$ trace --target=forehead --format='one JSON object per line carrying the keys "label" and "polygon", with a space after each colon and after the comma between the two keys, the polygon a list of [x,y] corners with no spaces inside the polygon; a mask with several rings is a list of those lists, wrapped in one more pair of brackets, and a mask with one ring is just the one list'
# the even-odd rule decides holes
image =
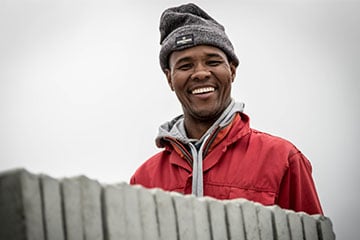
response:
{"label": "forehead", "polygon": [[174,64],[179,61],[186,59],[192,59],[210,57],[218,57],[222,58],[227,59],[226,54],[220,49],[216,47],[204,45],[200,45],[198,46],[197,46],[178,51],[175,51],[171,53],[169,60],[170,65]]}

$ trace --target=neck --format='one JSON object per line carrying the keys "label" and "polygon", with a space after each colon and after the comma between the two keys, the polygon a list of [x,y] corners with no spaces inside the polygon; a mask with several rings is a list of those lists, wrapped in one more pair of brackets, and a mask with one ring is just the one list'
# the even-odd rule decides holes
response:
{"label": "neck", "polygon": [[231,101],[227,106],[227,107],[221,110],[221,112],[201,118],[200,117],[196,117],[188,112],[184,112],[184,126],[188,137],[194,139],[201,139],[202,136],[212,127],[214,123],[218,121],[223,121],[219,118],[224,118],[227,116],[220,117],[224,114],[228,114],[230,110],[231,112],[230,105]]}
{"label": "neck", "polygon": [[184,121],[184,123],[187,134],[188,137],[194,139],[200,139],[213,124],[216,120],[206,121],[197,120],[185,118]]}

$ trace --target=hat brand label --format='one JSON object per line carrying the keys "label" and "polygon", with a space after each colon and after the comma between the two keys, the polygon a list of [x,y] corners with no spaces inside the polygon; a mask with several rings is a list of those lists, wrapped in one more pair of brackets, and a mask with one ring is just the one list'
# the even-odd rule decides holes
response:
{"label": "hat brand label", "polygon": [[176,47],[180,47],[186,45],[193,45],[194,41],[194,37],[193,34],[186,34],[188,35],[183,35],[178,37],[177,36],[175,41]]}

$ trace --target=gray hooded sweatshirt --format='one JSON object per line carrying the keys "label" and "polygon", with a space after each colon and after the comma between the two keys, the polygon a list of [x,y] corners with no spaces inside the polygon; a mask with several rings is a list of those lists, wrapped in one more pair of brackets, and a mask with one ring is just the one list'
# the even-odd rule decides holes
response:
{"label": "gray hooded sweatshirt", "polygon": [[180,142],[186,146],[191,150],[191,154],[193,159],[192,186],[192,193],[196,196],[203,196],[203,169],[202,165],[203,157],[203,148],[207,140],[212,134],[216,129],[225,127],[232,122],[235,113],[243,111],[244,107],[244,103],[238,103],[232,100],[228,107],[224,111],[221,115],[215,122],[200,139],[192,139],[188,138],[186,132],[184,124],[184,116],[182,115],[179,116],[170,121],[165,123],[159,127],[159,131],[158,135],[156,139],[156,145],[159,147],[164,147],[163,142],[164,138],[171,138],[175,139]]}

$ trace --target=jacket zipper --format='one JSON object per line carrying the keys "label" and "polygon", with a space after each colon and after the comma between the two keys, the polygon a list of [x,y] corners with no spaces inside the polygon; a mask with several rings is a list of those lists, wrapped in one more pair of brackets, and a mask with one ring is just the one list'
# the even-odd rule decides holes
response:
{"label": "jacket zipper", "polygon": [[217,128],[209,138],[207,142],[205,143],[206,145],[204,147],[203,154],[203,158],[205,158],[205,156],[206,156],[209,149],[211,145],[214,141],[215,140],[218,133],[219,133],[221,129],[222,128],[218,127]]}
{"label": "jacket zipper", "polygon": [[193,164],[193,160],[192,156],[186,148],[180,143],[175,139],[170,138],[166,137],[164,139],[168,140],[170,142],[174,143],[180,150],[184,155],[185,160],[187,161],[191,168],[193,167],[192,164]]}

